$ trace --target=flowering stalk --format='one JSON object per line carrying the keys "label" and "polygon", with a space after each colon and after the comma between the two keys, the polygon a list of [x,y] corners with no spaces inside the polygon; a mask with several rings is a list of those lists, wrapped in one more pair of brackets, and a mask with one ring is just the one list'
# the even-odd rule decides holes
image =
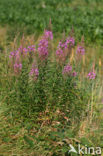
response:
{"label": "flowering stalk", "polygon": [[85,54],[85,50],[83,46],[78,45],[76,53],[79,55],[84,55]]}
{"label": "flowering stalk", "polygon": [[19,74],[21,72],[22,68],[22,64],[20,60],[20,55],[19,50],[16,55],[14,66],[14,70],[15,74]]}
{"label": "flowering stalk", "polygon": [[22,69],[22,64],[20,63],[15,63],[14,66],[14,71],[16,74],[20,72]]}
{"label": "flowering stalk", "polygon": [[43,60],[47,59],[48,55],[48,41],[46,39],[42,39],[39,43],[38,50],[40,59]]}
{"label": "flowering stalk", "polygon": [[75,77],[77,76],[77,72],[73,71],[72,76]]}
{"label": "flowering stalk", "polygon": [[65,62],[65,61],[71,53],[71,50],[74,45],[75,45],[75,41],[73,37],[69,37],[65,40],[67,41],[62,42],[64,41],[60,41],[56,51],[57,60],[60,62]]}
{"label": "flowering stalk", "polygon": [[66,74],[70,74],[70,73],[72,70],[72,66],[69,64],[66,65],[66,67],[65,65],[62,73],[63,75]]}
{"label": "flowering stalk", "polygon": [[48,57],[49,52],[48,51],[49,42],[48,41],[53,39],[53,35],[51,31],[45,30],[44,35],[40,41],[38,46],[38,50],[39,56],[41,60],[46,60]]}
{"label": "flowering stalk", "polygon": [[35,64],[35,62],[32,66],[32,68],[29,74],[29,76],[33,78],[33,80],[37,80],[37,79],[39,75],[39,71]]}
{"label": "flowering stalk", "polygon": [[87,78],[91,79],[95,79],[96,75],[96,73],[94,72],[89,72],[87,76]]}
{"label": "flowering stalk", "polygon": [[72,73],[72,67],[69,63],[65,66],[64,67],[64,68],[62,72],[63,75],[67,75],[75,77],[77,76],[77,72],[73,71]]}
{"label": "flowering stalk", "polygon": [[48,40],[53,40],[53,35],[52,31],[46,30],[45,30],[44,34],[44,38]]}

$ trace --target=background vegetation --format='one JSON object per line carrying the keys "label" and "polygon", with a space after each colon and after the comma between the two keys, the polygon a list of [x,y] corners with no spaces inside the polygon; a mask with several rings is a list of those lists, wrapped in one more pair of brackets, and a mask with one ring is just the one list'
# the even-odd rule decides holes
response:
{"label": "background vegetation", "polygon": [[71,29],[73,25],[75,32],[78,39],[83,35],[85,36],[86,40],[88,43],[93,42],[97,42],[102,44],[103,34],[103,1],[101,0],[82,0],[84,1],[78,0],[65,0],[61,1],[57,0],[40,0],[36,1],[32,0],[15,0],[17,1],[9,0],[0,0],[0,24],[3,25],[9,25],[9,34],[11,34],[14,36],[15,33],[20,32],[22,33],[25,32],[28,34],[35,33],[38,35],[40,33],[47,27],[50,19],[52,20],[53,30],[54,34],[56,32],[57,34],[65,31],[67,34]]}

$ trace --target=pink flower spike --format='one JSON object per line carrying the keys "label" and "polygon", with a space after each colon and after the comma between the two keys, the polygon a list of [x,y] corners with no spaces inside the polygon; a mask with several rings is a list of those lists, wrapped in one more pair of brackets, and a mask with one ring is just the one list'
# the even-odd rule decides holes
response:
{"label": "pink flower spike", "polygon": [[77,72],[74,71],[72,74],[73,77],[76,77],[77,76]]}
{"label": "pink flower spike", "polygon": [[96,75],[94,72],[90,72],[89,74],[88,72],[87,78],[91,79],[95,79]]}
{"label": "pink flower spike", "polygon": [[59,48],[60,49],[56,50],[56,55],[62,55],[63,54],[63,50]]}
{"label": "pink flower spike", "polygon": [[39,71],[37,67],[35,70],[35,75],[38,76],[39,75]]}
{"label": "pink flower spike", "polygon": [[14,66],[14,71],[15,73],[19,73],[22,69],[22,64],[20,63],[15,63]]}
{"label": "pink flower spike", "polygon": [[79,54],[84,55],[85,54],[85,50],[84,47],[80,46],[78,46],[77,49],[76,53]]}
{"label": "pink flower spike", "polygon": [[16,56],[16,51],[12,51],[14,52],[10,52],[9,58],[12,58]]}
{"label": "pink flower spike", "polygon": [[64,75],[65,74],[69,74],[72,70],[72,65],[71,67],[69,63],[68,65],[64,66],[64,68],[62,74]]}
{"label": "pink flower spike", "polygon": [[48,39],[47,41],[44,37],[39,43],[38,48],[39,57],[44,60],[47,58],[48,54]]}
{"label": "pink flower spike", "polygon": [[35,51],[35,45],[30,45],[32,46],[28,46],[28,51],[30,52]]}
{"label": "pink flower spike", "polygon": [[66,44],[70,46],[71,47],[73,47],[75,44],[75,39],[72,37],[70,37],[66,39]]}
{"label": "pink flower spike", "polygon": [[53,40],[53,35],[52,31],[46,30],[45,29],[44,36],[47,40],[48,39]]}
{"label": "pink flower spike", "polygon": [[37,79],[39,75],[39,71],[37,67],[36,69],[34,65],[33,65],[31,70],[29,74],[35,81]]}

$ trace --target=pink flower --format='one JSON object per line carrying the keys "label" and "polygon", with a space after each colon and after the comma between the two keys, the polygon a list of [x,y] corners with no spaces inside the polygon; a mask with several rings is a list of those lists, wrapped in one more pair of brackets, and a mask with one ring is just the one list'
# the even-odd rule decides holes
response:
{"label": "pink flower", "polygon": [[68,74],[69,74],[69,76],[77,77],[75,76],[77,76],[77,72],[73,71],[72,73],[72,66],[70,64],[66,64],[68,65],[64,66],[64,68],[62,72],[63,75]]}
{"label": "pink flower", "polygon": [[48,54],[48,41],[46,39],[42,39],[39,43],[38,49],[39,55],[40,58],[45,60],[47,58]]}
{"label": "pink flower", "polygon": [[84,55],[85,54],[85,50],[84,47],[80,46],[78,46],[77,49],[76,53],[79,54]]}
{"label": "pink flower", "polygon": [[28,51],[31,52],[33,51],[34,53],[35,49],[35,45],[30,45],[32,46],[28,46]]}
{"label": "pink flower", "polygon": [[35,75],[38,76],[39,75],[39,71],[37,67],[35,70]]}
{"label": "pink flower", "polygon": [[52,31],[46,30],[45,30],[44,34],[44,38],[48,39],[53,40],[53,35]]}
{"label": "pink flower", "polygon": [[9,58],[15,58],[16,54],[17,56],[17,51],[12,51],[14,52],[10,52]]}
{"label": "pink flower", "polygon": [[66,49],[67,47],[67,46],[66,42],[64,42],[60,41],[58,47],[56,48],[61,49],[59,48],[63,49]]}
{"label": "pink flower", "polygon": [[31,70],[29,74],[32,78],[33,76],[34,81],[35,80],[37,79],[39,75],[39,71],[38,68],[35,68],[35,65],[33,65]]}
{"label": "pink flower", "polygon": [[62,71],[63,76],[65,74],[70,74],[70,73],[72,70],[72,65],[71,67],[69,63],[68,65],[64,66],[63,73]]}
{"label": "pink flower", "polygon": [[21,52],[22,52],[23,47],[21,46],[17,49]]}
{"label": "pink flower", "polygon": [[14,71],[15,73],[19,73],[22,69],[22,64],[20,63],[15,63],[14,66]]}
{"label": "pink flower", "polygon": [[75,39],[72,37],[70,37],[66,39],[66,44],[67,46],[70,45],[68,46],[73,47],[75,44]]}
{"label": "pink flower", "polygon": [[28,51],[28,49],[27,48],[23,48],[23,52],[27,53]]}
{"label": "pink flower", "polygon": [[35,74],[37,77],[39,74],[39,72],[37,68],[35,69],[32,68],[29,74],[31,75],[29,76],[33,76]]}
{"label": "pink flower", "polygon": [[56,55],[62,55],[63,54],[63,50],[59,48],[59,49],[56,50]]}
{"label": "pink flower", "polygon": [[72,74],[73,77],[76,77],[77,76],[77,72],[74,71]]}
{"label": "pink flower", "polygon": [[95,79],[96,75],[94,72],[90,72],[87,76],[87,78],[91,79]]}

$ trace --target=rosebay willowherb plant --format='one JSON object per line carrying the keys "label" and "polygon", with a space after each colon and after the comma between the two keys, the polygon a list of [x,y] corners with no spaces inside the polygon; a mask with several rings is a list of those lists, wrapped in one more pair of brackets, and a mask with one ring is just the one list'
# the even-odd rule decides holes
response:
{"label": "rosebay willowherb plant", "polygon": [[[78,63],[80,66],[80,59],[76,61],[77,55],[81,55],[80,58],[84,55],[85,50],[83,46],[77,46],[77,51],[76,48],[74,36],[70,36],[60,41],[56,51],[52,48],[53,40],[53,36],[52,31],[46,30],[43,35],[41,39],[37,45],[30,45],[25,48],[23,44],[18,49],[10,53],[8,60],[8,67],[9,65],[8,75],[10,78],[7,83],[6,87],[8,90],[8,95],[6,101],[9,106],[11,111],[14,116],[31,117],[36,115],[38,116],[40,112],[44,111],[48,108],[50,110],[55,111],[59,109],[64,112],[69,118],[69,123],[72,123],[72,121],[78,121],[86,112],[86,106],[88,98],[86,91],[82,86],[78,86],[80,72],[78,68]],[[91,80],[95,77],[93,73],[87,75]],[[76,60],[71,62],[70,59],[73,51],[74,53],[74,60]]]}

